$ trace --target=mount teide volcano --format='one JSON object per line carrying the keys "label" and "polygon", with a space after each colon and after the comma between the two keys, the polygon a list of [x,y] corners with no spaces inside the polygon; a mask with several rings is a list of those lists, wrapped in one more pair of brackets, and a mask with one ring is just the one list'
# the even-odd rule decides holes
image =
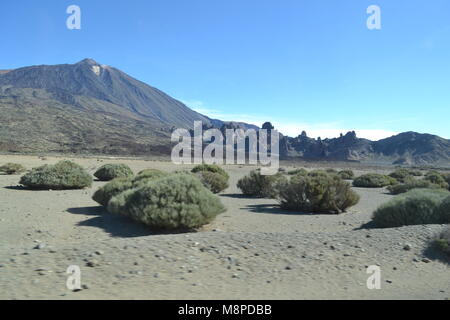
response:
{"label": "mount teide volcano", "polygon": [[73,65],[35,66],[0,72],[0,152],[63,152],[119,154],[138,155],[142,154],[169,153],[171,127],[191,128],[195,120],[210,125],[221,125],[222,121],[210,119],[196,112],[157,89],[147,85],[114,68],[99,64],[90,58]]}
{"label": "mount teide volcano", "polygon": [[[89,58],[75,64],[33,66],[12,70],[0,70],[0,152],[15,153],[73,153],[80,154],[145,155],[170,154],[171,148],[170,136],[173,128],[192,128],[195,121],[202,121],[205,127],[228,128],[257,128],[243,123],[226,123],[220,120],[211,119],[194,111],[161,91],[135,79],[121,71],[112,67],[100,64]],[[296,138],[281,136],[280,154],[282,158],[297,159],[355,161],[371,161],[401,164],[441,164],[448,165],[450,160],[450,141],[436,136],[409,132],[376,142],[357,138],[353,131],[339,138],[321,140],[309,138],[305,133]]]}

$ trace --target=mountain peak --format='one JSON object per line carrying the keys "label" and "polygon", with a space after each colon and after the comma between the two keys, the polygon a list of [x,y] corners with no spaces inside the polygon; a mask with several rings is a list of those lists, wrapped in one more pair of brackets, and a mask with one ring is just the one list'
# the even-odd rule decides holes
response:
{"label": "mountain peak", "polygon": [[101,65],[95,61],[96,60],[90,58],[86,58],[76,64],[81,64],[96,65]]}

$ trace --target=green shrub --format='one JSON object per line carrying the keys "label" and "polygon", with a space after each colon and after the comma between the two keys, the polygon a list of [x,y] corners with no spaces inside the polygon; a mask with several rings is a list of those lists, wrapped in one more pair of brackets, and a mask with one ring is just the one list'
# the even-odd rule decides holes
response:
{"label": "green shrub", "polygon": [[435,213],[438,220],[438,223],[443,224],[450,224],[450,196],[449,196],[441,202],[439,206],[436,208],[436,212]]}
{"label": "green shrub", "polygon": [[412,178],[410,178],[405,180],[405,183],[396,185],[388,186],[388,190],[389,190],[391,194],[396,195],[400,194],[405,193],[413,189],[441,189],[441,186],[434,184],[427,180],[421,179],[420,180]]}
{"label": "green shrub", "polygon": [[437,213],[437,209],[445,198],[450,195],[449,191],[443,190],[419,189],[415,189],[398,196],[386,203],[380,206],[374,213],[372,219],[376,226],[383,228],[399,227],[409,225],[434,224],[440,224],[440,218]]}
{"label": "green shrub", "polygon": [[436,246],[445,253],[449,255],[450,257],[450,227],[449,227],[441,233],[437,238],[435,241]]}
{"label": "green shrub", "polygon": [[338,175],[341,179],[348,180],[353,180],[355,175],[353,174],[355,173],[351,170],[343,170],[339,172],[338,171]]}
{"label": "green shrub", "polygon": [[329,168],[325,170],[327,173],[332,174],[338,174],[338,171],[334,169],[330,168]]}
{"label": "green shrub", "polygon": [[313,170],[307,173],[309,174],[306,174],[310,177],[317,177],[321,176],[326,177],[330,175],[336,175],[336,174],[332,172],[328,172],[323,170]]}
{"label": "green shrub", "polygon": [[431,182],[432,183],[441,186],[441,187],[446,189],[449,188],[449,185],[446,180],[444,175],[436,171],[431,171],[427,173],[424,179]]}
{"label": "green shrub", "polygon": [[204,186],[214,193],[219,193],[223,191],[229,187],[228,180],[226,177],[221,174],[213,172],[205,171],[201,171],[203,172],[197,173],[198,177]]}
{"label": "green shrub", "polygon": [[336,175],[323,175],[319,174],[315,177],[297,175],[291,178],[290,181],[281,181],[278,187],[279,193],[278,198],[281,208],[287,210],[292,210],[306,212],[331,213],[339,213],[344,211],[348,208],[358,203],[360,197],[351,188],[350,184],[344,181]]}
{"label": "green shrub", "polygon": [[366,174],[356,178],[353,182],[354,187],[371,188],[380,188],[385,187],[390,185],[394,185],[398,183],[394,178],[385,175],[374,173],[369,173],[371,174]]}
{"label": "green shrub", "polygon": [[45,165],[38,168],[35,168],[21,178],[20,183],[21,184],[31,189],[39,189],[44,190],[52,189],[56,190],[77,189],[83,189],[92,185],[93,178],[85,169],[77,164],[70,161],[61,161],[54,165]]}
{"label": "green shrub", "polygon": [[227,172],[223,169],[217,165],[204,164],[196,166],[192,169],[192,173],[197,173],[205,171],[216,173],[218,173],[222,175],[227,178],[228,181],[229,177],[229,176]]}
{"label": "green shrub", "polygon": [[111,199],[115,196],[133,187],[133,180],[129,178],[116,178],[97,190],[93,195],[92,199],[101,205],[106,207]]}
{"label": "green shrub", "polygon": [[130,189],[139,187],[147,183],[147,182],[156,180],[165,177],[169,175],[169,173],[164,172],[154,169],[147,169],[140,172],[137,176],[133,177],[128,177],[116,178],[97,190],[92,197],[94,201],[106,207],[111,199],[115,196],[125,191]]}
{"label": "green shrub", "polygon": [[146,169],[141,171],[134,177],[133,181],[136,182],[140,181],[141,180],[152,180],[162,178],[170,175],[170,173],[165,172],[155,169]]}
{"label": "green shrub", "polygon": [[400,168],[388,175],[391,177],[402,183],[406,181],[407,179],[412,177],[410,170],[402,168]]}
{"label": "green shrub", "polygon": [[123,164],[106,164],[99,168],[93,175],[101,181],[110,181],[117,178],[123,178],[130,177],[134,176],[132,171],[127,165]]}
{"label": "green shrub", "polygon": [[420,177],[424,175],[423,172],[423,171],[416,169],[408,169],[408,170],[410,174],[411,175],[416,177]]}
{"label": "green shrub", "polygon": [[301,175],[305,176],[309,173],[308,172],[306,169],[300,168],[301,169],[296,169],[289,171],[288,170],[288,175]]}
{"label": "green shrub", "polygon": [[280,174],[274,175],[262,175],[259,171],[255,170],[250,173],[249,175],[244,177],[238,181],[237,186],[242,192],[244,195],[253,197],[264,198],[275,198],[277,194],[277,188],[276,190],[277,183],[282,180],[287,178]]}
{"label": "green shrub", "polygon": [[108,205],[108,211],[130,217],[151,227],[165,229],[189,229],[196,228],[211,222],[217,215],[225,211],[220,199],[204,187],[198,179],[188,174],[176,174],[167,177],[148,182],[140,187],[122,192],[111,200]]}
{"label": "green shrub", "polygon": [[0,173],[5,173],[3,174],[11,175],[20,174],[26,171],[26,169],[23,165],[14,163],[8,163],[0,167]]}

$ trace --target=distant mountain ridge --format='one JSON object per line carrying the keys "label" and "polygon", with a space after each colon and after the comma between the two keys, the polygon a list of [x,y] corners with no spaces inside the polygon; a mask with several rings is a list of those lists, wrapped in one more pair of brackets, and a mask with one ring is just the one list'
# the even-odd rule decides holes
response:
{"label": "distant mountain ridge", "polygon": [[371,141],[366,139],[358,138],[354,131],[333,139],[318,139],[308,138],[306,131],[296,138],[286,137],[282,136],[280,150],[281,155],[286,158],[300,158],[313,160],[360,161],[369,161],[382,162],[401,165],[418,165],[439,164],[450,165],[450,141],[434,135],[411,132],[407,132],[388,138],[377,141]]}
{"label": "distant mountain ridge", "polygon": [[[74,64],[32,66],[17,69],[0,71],[0,152],[34,153],[41,152],[88,154],[132,155],[168,155],[171,151],[171,133],[174,128],[192,129],[195,121],[201,121],[205,128],[218,128],[222,130],[228,128],[259,129],[258,127],[238,122],[225,122],[218,119],[212,119],[191,109],[184,104],[161,91],[138,80],[115,68],[98,63],[91,59],[86,59]],[[356,161],[376,161],[399,164],[421,164],[450,163],[450,141],[433,135],[408,132],[389,138],[378,141],[373,141],[358,138],[353,131],[334,139],[312,139],[304,132],[296,138],[280,135],[280,154],[282,159],[294,159]]]}

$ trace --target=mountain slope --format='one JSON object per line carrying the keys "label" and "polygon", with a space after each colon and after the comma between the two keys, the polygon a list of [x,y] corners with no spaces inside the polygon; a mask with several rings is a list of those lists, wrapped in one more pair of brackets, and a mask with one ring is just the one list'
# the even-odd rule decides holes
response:
{"label": "mountain slope", "polygon": [[16,88],[25,88],[42,89],[52,94],[53,99],[65,104],[69,104],[79,107],[87,106],[77,98],[81,96],[95,99],[119,106],[134,113],[143,119],[155,120],[161,122],[161,126],[192,127],[195,120],[210,123],[209,119],[190,109],[186,106],[157,89],[137,80],[114,68],[100,64],[90,59],[86,59],[74,65],[36,66],[17,69],[0,75],[0,86],[12,86]]}

